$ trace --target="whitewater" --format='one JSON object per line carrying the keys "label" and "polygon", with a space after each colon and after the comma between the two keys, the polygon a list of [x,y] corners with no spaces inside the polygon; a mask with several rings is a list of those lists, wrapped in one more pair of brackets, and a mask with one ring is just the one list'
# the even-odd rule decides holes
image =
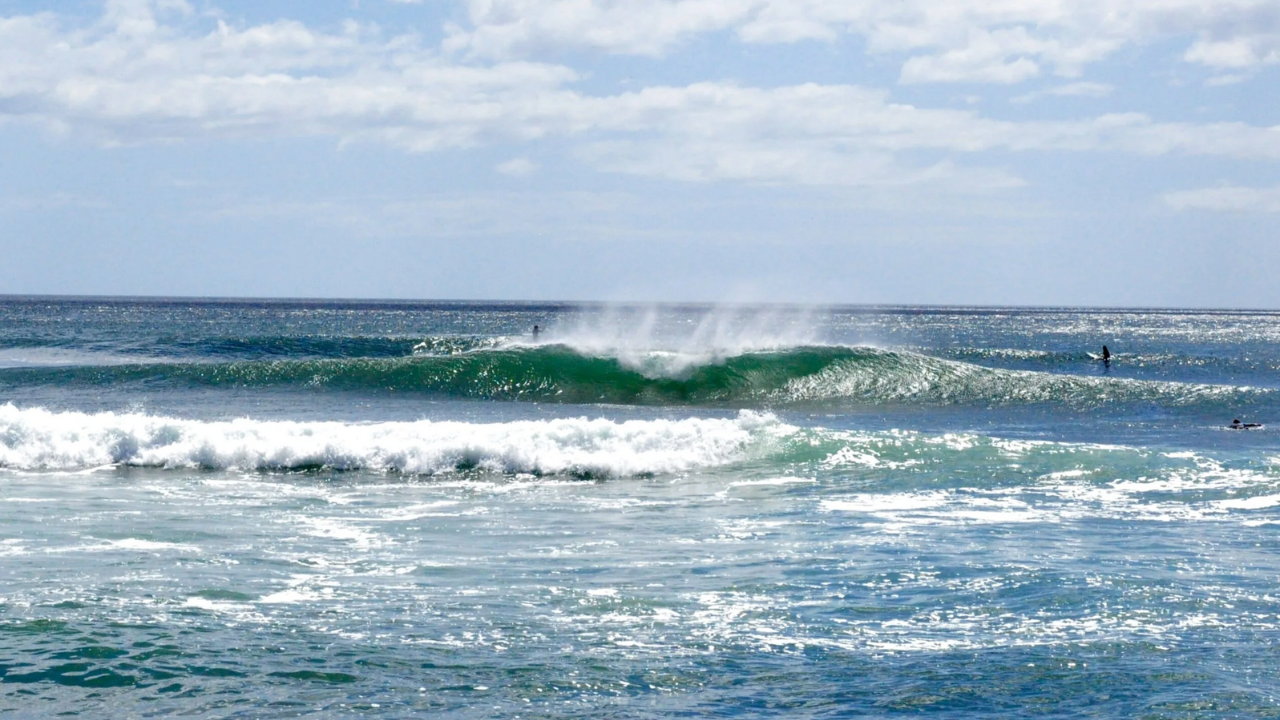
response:
{"label": "whitewater", "polygon": [[[1280,625],[1280,314],[1261,312],[981,308],[614,306],[550,304],[0,298],[0,710],[10,716],[379,717],[634,717],[715,716],[1273,717],[1280,709],[1280,679],[1273,658]],[[1235,417],[1263,425],[1247,432],[1226,427]],[[1107,365],[1092,358],[1104,343],[1114,352]]]}
{"label": "whitewater", "polygon": [[616,422],[586,418],[476,424],[455,422],[341,423],[234,420],[223,422],[201,422],[138,414],[50,412],[41,409],[25,410],[0,405],[0,467],[30,470],[74,470],[116,465],[144,467],[255,470],[371,470],[426,475],[470,469],[501,473],[516,473],[621,476],[679,472],[722,465],[745,458],[753,445],[764,444],[766,438],[796,432],[773,417],[744,412],[737,420],[703,419]]}

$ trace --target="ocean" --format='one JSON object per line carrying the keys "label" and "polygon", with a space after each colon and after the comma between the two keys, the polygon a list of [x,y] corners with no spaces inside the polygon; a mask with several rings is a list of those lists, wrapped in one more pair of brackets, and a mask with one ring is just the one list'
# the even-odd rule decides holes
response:
{"label": "ocean", "polygon": [[[534,303],[263,301],[0,297],[0,715],[9,717],[376,718],[956,717],[1277,718],[1280,707],[1280,312],[905,307],[619,306]],[[1234,418],[1263,427],[1229,430]]]}

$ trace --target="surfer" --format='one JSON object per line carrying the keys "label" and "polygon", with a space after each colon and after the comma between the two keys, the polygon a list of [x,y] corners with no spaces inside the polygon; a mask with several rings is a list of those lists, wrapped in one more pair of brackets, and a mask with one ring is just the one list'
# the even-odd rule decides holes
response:
{"label": "surfer", "polygon": [[534,340],[538,339],[540,333],[540,329],[538,325],[534,325],[532,331],[532,336]]}
{"label": "surfer", "polygon": [[1233,420],[1231,424],[1227,427],[1231,429],[1238,429],[1236,430],[1261,428],[1263,424],[1257,423],[1243,423],[1239,418]]}

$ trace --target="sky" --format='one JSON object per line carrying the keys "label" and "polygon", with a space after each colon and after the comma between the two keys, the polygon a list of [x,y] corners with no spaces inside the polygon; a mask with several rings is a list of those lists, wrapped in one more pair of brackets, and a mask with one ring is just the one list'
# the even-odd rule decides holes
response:
{"label": "sky", "polygon": [[1280,308],[1280,0],[110,0],[0,1],[0,294],[34,294]]}

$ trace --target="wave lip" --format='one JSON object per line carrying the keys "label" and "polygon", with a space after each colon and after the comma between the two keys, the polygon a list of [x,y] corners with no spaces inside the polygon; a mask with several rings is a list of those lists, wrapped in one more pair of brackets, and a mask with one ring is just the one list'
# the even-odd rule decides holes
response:
{"label": "wave lip", "polygon": [[767,447],[770,440],[798,431],[771,415],[744,411],[732,419],[637,420],[622,422],[581,418],[485,424],[431,421],[371,423],[264,421],[244,419],[208,422],[135,414],[61,412],[18,408],[9,403],[0,407],[0,467],[24,470],[76,470],[115,465],[143,467],[268,471],[322,469],[380,471],[426,476],[471,469],[493,472],[587,477],[630,476],[677,473],[741,462]]}

